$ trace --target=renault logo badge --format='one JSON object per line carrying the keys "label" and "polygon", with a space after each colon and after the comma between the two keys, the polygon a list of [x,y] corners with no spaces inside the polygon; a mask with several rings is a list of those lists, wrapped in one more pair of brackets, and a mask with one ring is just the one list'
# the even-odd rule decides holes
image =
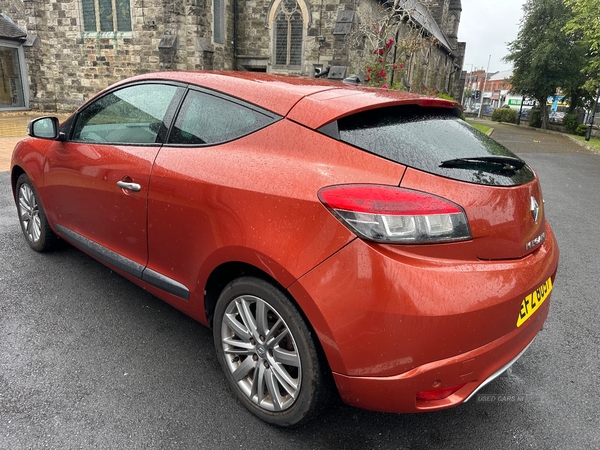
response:
{"label": "renault logo badge", "polygon": [[532,195],[531,197],[531,213],[535,222],[537,222],[539,217],[539,205],[536,200]]}

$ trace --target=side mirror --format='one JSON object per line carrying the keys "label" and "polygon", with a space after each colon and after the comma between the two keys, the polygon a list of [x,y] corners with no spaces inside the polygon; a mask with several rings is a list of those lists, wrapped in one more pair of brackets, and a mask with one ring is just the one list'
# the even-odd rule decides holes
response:
{"label": "side mirror", "polygon": [[43,117],[36,119],[32,120],[28,125],[27,132],[29,136],[38,138],[47,139],[52,139],[54,140],[59,138],[59,120],[55,117]]}

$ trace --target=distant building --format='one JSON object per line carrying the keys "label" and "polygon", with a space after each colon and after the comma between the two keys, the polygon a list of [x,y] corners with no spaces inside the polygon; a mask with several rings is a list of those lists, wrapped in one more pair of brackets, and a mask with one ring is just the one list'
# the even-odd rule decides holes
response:
{"label": "distant building", "polygon": [[486,84],[486,92],[484,97],[489,94],[490,103],[493,108],[503,107],[506,102],[507,96],[511,88],[510,79],[514,71],[510,70],[502,71],[496,73],[491,76]]}
{"label": "distant building", "polygon": [[508,93],[511,89],[510,80],[512,76],[512,70],[503,71],[488,73],[484,70],[478,70],[466,74],[465,81],[465,89],[471,92],[471,96],[465,98],[463,103],[467,108],[480,103],[485,107],[497,108],[505,105]]}
{"label": "distant building", "polygon": [[[484,97],[484,86],[486,78],[486,73],[483,69],[465,73],[465,82],[464,89],[469,95],[464,96],[463,100],[463,104],[467,110],[474,109],[476,104],[481,104]],[[492,75],[489,73],[488,77]]]}
{"label": "distant building", "polygon": [[[362,19],[376,13],[381,4],[378,0],[193,0],[3,0],[0,43],[4,72],[0,74],[6,89],[0,109],[28,108],[44,111],[71,111],[99,90],[119,80],[135,74],[166,70],[198,70],[202,69],[259,71],[306,76],[312,76],[329,68],[328,78],[341,79],[351,74],[360,75],[367,48],[348,45],[347,37]],[[464,81],[461,77],[465,45],[457,40],[462,0],[440,0],[428,9],[416,0],[400,0],[416,11],[414,24],[405,27],[422,27],[437,43],[426,53],[403,54],[407,75],[402,81],[414,91],[426,90],[448,94],[461,99]]]}

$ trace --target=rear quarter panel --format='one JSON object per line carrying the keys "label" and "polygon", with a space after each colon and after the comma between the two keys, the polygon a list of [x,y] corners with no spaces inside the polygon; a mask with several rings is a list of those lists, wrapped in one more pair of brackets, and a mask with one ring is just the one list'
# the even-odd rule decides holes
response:
{"label": "rear quarter panel", "polygon": [[151,179],[148,210],[149,250],[149,267],[189,287],[191,302],[197,302],[201,312],[205,282],[212,271],[220,264],[231,261],[248,262],[269,274],[285,287],[355,238],[318,200],[317,193],[321,187],[343,183],[377,183],[398,185],[405,167],[360,151],[284,119],[251,135],[223,145],[191,148],[164,147],[158,155]]}

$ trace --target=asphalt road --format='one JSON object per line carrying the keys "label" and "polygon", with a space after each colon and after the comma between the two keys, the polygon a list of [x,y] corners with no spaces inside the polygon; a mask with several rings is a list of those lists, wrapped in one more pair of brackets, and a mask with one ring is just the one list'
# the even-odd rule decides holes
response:
{"label": "asphalt road", "polygon": [[480,398],[451,410],[419,415],[396,415],[369,412],[337,404],[314,421],[299,429],[283,430],[266,425],[247,412],[229,391],[214,355],[211,332],[70,246],[50,255],[30,251],[21,235],[9,186],[8,172],[0,172],[0,449],[237,449],[502,449],[600,449],[600,354],[598,284],[600,228],[600,157],[553,135],[500,125],[492,136],[516,150],[538,173],[542,181],[548,219],[552,224],[561,247],[561,260],[547,325],[522,359],[513,366],[512,374],[485,387]]}

